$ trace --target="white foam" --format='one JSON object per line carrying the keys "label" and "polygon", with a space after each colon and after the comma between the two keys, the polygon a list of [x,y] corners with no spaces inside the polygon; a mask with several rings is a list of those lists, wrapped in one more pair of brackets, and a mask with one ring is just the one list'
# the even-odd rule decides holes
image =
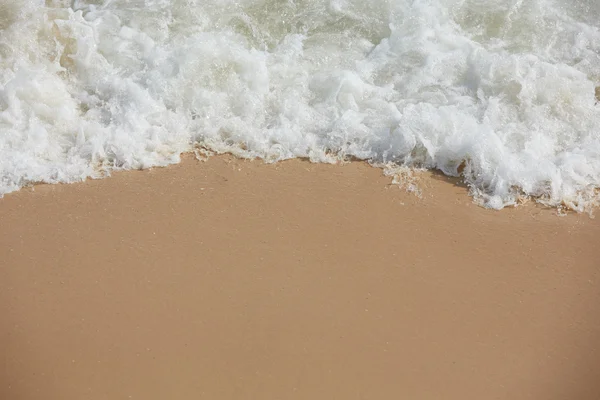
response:
{"label": "white foam", "polygon": [[595,105],[594,88],[600,85],[600,6],[593,0],[236,0],[0,0],[0,195],[34,182],[73,182],[117,168],[141,168],[178,162],[180,154],[197,144],[216,150],[274,161],[295,157],[309,157],[312,161],[330,162],[335,158],[350,156],[373,161],[439,169],[452,176],[462,171],[474,194],[488,207],[499,208],[516,203],[521,196],[532,196],[552,206],[564,205],[580,211],[597,201],[600,184],[600,106]]}

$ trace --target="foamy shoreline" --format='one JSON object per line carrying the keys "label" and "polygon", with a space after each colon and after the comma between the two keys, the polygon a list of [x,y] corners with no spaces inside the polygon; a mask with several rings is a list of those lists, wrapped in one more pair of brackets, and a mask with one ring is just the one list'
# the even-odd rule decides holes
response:
{"label": "foamy shoreline", "polygon": [[473,1],[305,0],[246,0],[76,1],[4,0],[0,14],[0,194],[32,182],[73,182],[93,174],[96,164],[132,169],[168,165],[192,143],[206,143],[218,151],[244,148],[247,156],[275,160],[304,157],[326,162],[330,154],[436,169],[455,176],[460,168],[466,181],[477,191],[487,207],[498,209],[515,203],[522,196],[544,197],[549,205],[566,204],[580,212],[597,203],[600,184],[600,107],[596,106],[595,89],[600,79],[600,3],[590,0]]}

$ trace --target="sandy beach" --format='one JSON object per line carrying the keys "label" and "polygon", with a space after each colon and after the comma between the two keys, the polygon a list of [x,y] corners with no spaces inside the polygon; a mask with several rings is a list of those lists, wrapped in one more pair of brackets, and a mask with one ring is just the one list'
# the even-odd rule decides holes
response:
{"label": "sandy beach", "polygon": [[0,198],[0,329],[0,398],[8,400],[129,399],[494,399],[595,400],[600,398],[600,219],[582,215],[557,216],[555,211],[533,205],[493,212],[474,205],[465,188],[426,172],[419,179],[422,198],[392,185],[380,170],[358,162],[336,167],[296,160],[270,165],[220,156],[203,163],[187,156],[182,163],[166,168],[116,173],[110,178],[69,185],[40,185]]}

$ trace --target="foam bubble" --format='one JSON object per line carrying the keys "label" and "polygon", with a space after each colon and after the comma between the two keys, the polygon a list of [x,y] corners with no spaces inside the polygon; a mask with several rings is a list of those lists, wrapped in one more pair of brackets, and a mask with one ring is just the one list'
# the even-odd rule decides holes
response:
{"label": "foam bubble", "polygon": [[595,1],[533,0],[428,0],[406,1],[374,0],[297,0],[293,2],[273,0],[88,0],[4,1],[0,10],[0,195],[34,182],[71,182],[98,176],[112,169],[144,168],[178,162],[180,154],[196,146],[274,161],[300,156],[324,163],[350,156],[382,164],[435,168],[449,175],[463,175],[474,195],[490,208],[516,204],[525,195],[553,206],[565,206],[582,211],[597,202],[600,183],[600,106],[596,106],[595,88],[600,85],[600,9]]}

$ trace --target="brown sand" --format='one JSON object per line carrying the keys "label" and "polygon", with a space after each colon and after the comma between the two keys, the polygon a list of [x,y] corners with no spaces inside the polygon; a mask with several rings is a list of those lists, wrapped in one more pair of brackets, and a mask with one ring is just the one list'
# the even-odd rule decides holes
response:
{"label": "brown sand", "polygon": [[531,207],[495,212],[473,206],[464,189],[434,176],[422,179],[423,200],[390,185],[380,170],[358,163],[337,167],[292,160],[275,166],[218,156],[205,164],[191,159],[170,168],[116,174],[113,178],[72,185],[41,185],[0,199],[0,350],[3,362],[0,371],[0,399],[146,399],[489,399],[600,400],[600,220],[582,216],[557,217],[554,212]]}

